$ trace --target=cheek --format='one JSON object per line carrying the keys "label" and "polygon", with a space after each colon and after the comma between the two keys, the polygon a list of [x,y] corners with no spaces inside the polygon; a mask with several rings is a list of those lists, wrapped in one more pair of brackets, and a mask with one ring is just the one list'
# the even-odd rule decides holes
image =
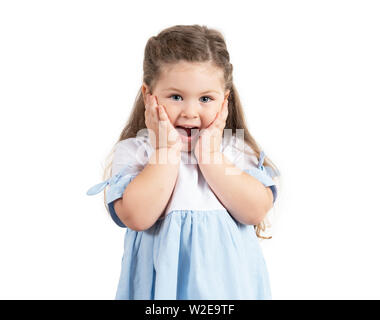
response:
{"label": "cheek", "polygon": [[168,116],[170,121],[173,123],[175,122],[179,115],[179,108],[173,105],[172,105],[168,104],[170,105],[164,105]]}
{"label": "cheek", "polygon": [[202,114],[202,127],[205,128],[209,126],[212,123],[216,116],[216,113],[219,111],[215,108],[211,108],[213,109],[205,110]]}

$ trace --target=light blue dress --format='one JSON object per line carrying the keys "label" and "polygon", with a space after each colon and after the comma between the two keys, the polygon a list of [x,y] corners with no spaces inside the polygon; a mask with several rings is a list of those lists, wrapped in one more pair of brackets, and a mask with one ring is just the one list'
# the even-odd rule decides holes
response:
{"label": "light blue dress", "polygon": [[[112,178],[94,186],[87,191],[88,196],[101,192],[107,185],[106,198],[112,219],[117,225],[126,229],[124,241],[124,252],[121,263],[121,272],[115,299],[142,300],[177,299],[271,299],[270,285],[266,265],[258,239],[253,226],[240,223],[226,210],[209,187],[198,166],[193,153],[182,152],[179,171],[175,187],[165,211],[152,227],[143,231],[136,231],[125,226],[118,217],[113,207],[113,201],[122,197],[126,186],[145,168],[152,151],[147,134],[123,140],[116,145],[112,167]],[[263,166],[264,154],[262,151],[258,160],[254,155],[247,156],[236,147],[242,141],[233,136],[231,140],[224,139],[220,150],[238,167],[257,179],[273,191],[273,203],[277,196],[277,188],[274,179],[275,175],[268,166]],[[249,148],[244,142],[244,148]]]}

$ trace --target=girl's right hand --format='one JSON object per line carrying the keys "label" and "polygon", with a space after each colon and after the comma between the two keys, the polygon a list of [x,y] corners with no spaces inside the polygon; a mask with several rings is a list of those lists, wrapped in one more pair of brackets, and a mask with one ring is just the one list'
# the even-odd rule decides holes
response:
{"label": "girl's right hand", "polygon": [[146,126],[149,130],[149,139],[151,144],[154,149],[167,148],[174,149],[178,151],[182,150],[182,141],[180,136],[176,129],[173,126],[165,110],[163,105],[158,105],[157,97],[147,93],[147,100],[145,106],[145,122]]}

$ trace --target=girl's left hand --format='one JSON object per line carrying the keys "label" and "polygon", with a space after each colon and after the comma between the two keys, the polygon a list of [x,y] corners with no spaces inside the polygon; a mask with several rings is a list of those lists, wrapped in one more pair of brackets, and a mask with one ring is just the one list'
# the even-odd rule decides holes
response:
{"label": "girl's left hand", "polygon": [[198,163],[202,163],[205,161],[211,161],[210,156],[214,153],[220,151],[220,146],[222,141],[223,131],[225,127],[228,114],[228,99],[225,99],[222,105],[221,109],[217,114],[214,120],[206,129],[202,129],[199,136],[194,148],[194,154],[198,161]]}

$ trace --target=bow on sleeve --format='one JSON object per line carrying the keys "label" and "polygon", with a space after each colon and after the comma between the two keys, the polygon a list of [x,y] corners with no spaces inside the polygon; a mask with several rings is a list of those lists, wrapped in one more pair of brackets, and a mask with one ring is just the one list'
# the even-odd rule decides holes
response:
{"label": "bow on sleeve", "polygon": [[133,167],[129,165],[127,165],[118,173],[114,175],[108,179],[102,182],[95,185],[89,189],[88,190],[86,194],[89,195],[94,195],[102,191],[107,185],[111,185],[116,184],[126,173],[128,168],[129,169]]}
{"label": "bow on sleeve", "polygon": [[263,166],[263,162],[264,162],[265,155],[264,151],[260,151],[259,161],[258,164],[258,168],[263,171],[266,171],[272,178],[279,175],[279,173],[278,172],[273,170],[272,167],[268,166]]}
{"label": "bow on sleeve", "polygon": [[277,197],[277,188],[275,182],[271,179],[274,177],[278,175],[278,173],[274,171],[271,167],[263,165],[265,154],[263,151],[260,151],[260,154],[257,168],[255,167],[243,170],[247,173],[251,175],[257,179],[264,184],[265,187],[270,187],[273,193],[273,203],[274,203]]}

